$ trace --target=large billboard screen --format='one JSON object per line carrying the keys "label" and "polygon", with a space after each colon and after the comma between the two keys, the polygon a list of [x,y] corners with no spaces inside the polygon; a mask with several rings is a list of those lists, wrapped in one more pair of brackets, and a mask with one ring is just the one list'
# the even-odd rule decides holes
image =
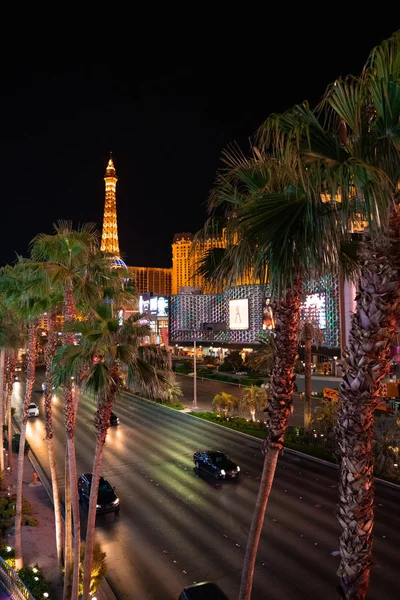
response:
{"label": "large billboard screen", "polygon": [[245,330],[249,329],[249,306],[248,299],[237,299],[233,300],[229,300],[229,328],[232,330]]}
{"label": "large billboard screen", "polygon": [[141,295],[139,297],[139,313],[146,313],[154,317],[168,317],[168,297],[160,296],[148,297]]}

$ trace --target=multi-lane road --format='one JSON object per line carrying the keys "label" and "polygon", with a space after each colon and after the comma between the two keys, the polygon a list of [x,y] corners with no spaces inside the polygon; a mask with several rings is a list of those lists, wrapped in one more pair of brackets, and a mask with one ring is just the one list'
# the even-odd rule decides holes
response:
{"label": "multi-lane road", "polygon": [[[103,474],[116,488],[121,501],[121,513],[100,516],[97,520],[98,536],[107,555],[109,582],[119,600],[176,600],[184,585],[205,580],[216,581],[231,600],[237,599],[246,539],[254,507],[262,464],[259,441],[124,393],[114,408],[121,420],[120,427],[110,429],[104,453]],[[260,545],[254,581],[253,600],[300,600],[336,598],[339,528],[335,516],[337,496],[337,473],[334,469],[288,453],[280,459]],[[378,484],[376,504],[375,553],[376,565],[373,571],[369,600],[394,600],[400,597],[398,573],[398,552],[400,541],[399,491]],[[243,473],[239,481],[217,482],[197,475],[193,469],[192,454],[198,448],[221,449],[240,464]],[[79,405],[76,434],[76,449],[78,472],[91,471],[94,446],[93,403],[82,394]],[[42,394],[35,393],[40,409],[40,418],[29,420],[27,436],[45,471],[49,473],[45,441]],[[56,438],[55,446],[61,490],[63,494],[64,478],[62,471],[64,452],[63,418],[60,398],[54,398],[54,411]],[[17,390],[14,399],[18,417],[21,398]],[[40,388],[40,373],[35,387]]]}

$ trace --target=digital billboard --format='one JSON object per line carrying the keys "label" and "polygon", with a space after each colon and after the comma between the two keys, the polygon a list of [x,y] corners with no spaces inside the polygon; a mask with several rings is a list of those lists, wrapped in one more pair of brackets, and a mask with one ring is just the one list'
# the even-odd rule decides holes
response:
{"label": "digital billboard", "polygon": [[168,298],[163,296],[158,296],[148,297],[143,295],[139,295],[139,313],[147,313],[153,317],[168,317]]}
{"label": "digital billboard", "polygon": [[229,328],[232,330],[245,330],[249,329],[249,303],[247,298],[245,299],[241,299],[229,300]]}

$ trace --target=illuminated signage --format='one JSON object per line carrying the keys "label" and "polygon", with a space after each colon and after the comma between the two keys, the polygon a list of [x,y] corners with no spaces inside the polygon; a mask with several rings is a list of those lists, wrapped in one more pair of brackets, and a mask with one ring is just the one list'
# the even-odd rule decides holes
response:
{"label": "illuminated signage", "polygon": [[232,330],[245,330],[249,329],[249,310],[248,299],[236,299],[229,301],[229,328]]}
{"label": "illuminated signage", "polygon": [[303,318],[318,323],[318,327],[322,330],[325,330],[327,325],[326,322],[326,298],[325,294],[307,294],[305,301],[301,305],[301,313]]}
{"label": "illuminated signage", "polygon": [[168,298],[163,296],[145,297],[147,296],[139,295],[139,313],[147,313],[153,317],[168,317]]}

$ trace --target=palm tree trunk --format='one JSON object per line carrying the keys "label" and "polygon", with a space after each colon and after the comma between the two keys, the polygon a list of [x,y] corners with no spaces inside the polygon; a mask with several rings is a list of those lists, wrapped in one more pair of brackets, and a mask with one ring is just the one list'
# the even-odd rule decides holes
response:
{"label": "palm tree trunk", "polygon": [[90,600],[90,589],[95,533],[96,509],[98,494],[99,482],[101,471],[103,449],[107,434],[112,406],[112,398],[107,401],[100,404],[95,414],[96,440],[96,445],[93,465],[87,527],[84,566],[83,600]]}
{"label": "palm tree trunk", "polygon": [[64,386],[65,415],[64,416],[67,433],[68,465],[73,522],[73,551],[74,555],[72,591],[71,600],[78,600],[79,578],[80,550],[80,521],[79,504],[77,482],[77,475],[75,451],[74,437],[75,425],[75,411],[72,385]]}
{"label": "palm tree trunk", "polygon": [[44,400],[45,410],[45,419],[46,435],[48,450],[49,463],[51,476],[55,523],[56,535],[57,560],[60,573],[63,565],[63,539],[61,509],[61,505],[55,458],[54,453],[54,441],[53,443],[54,431],[52,413],[53,377],[52,374],[52,361],[56,352],[57,344],[55,325],[56,321],[55,314],[53,311],[48,314],[48,339],[45,352],[46,375],[45,376],[45,396]]}
{"label": "palm tree trunk", "polygon": [[306,325],[305,338],[305,384],[304,407],[304,428],[306,432],[310,432],[312,420],[312,380],[311,373],[312,351],[312,341],[310,332],[308,327]]}
{"label": "palm tree trunk", "polygon": [[297,337],[299,325],[301,283],[299,279],[292,290],[288,291],[285,297],[275,306],[274,313],[276,317],[275,337],[276,351],[273,369],[271,374],[270,401],[268,405],[268,412],[270,420],[268,437],[263,443],[263,451],[265,455],[263,471],[260,487],[247,543],[242,574],[239,600],[250,600],[256,559],[263,523],[276,468],[279,451],[283,449],[285,433],[288,419],[292,411],[292,407],[295,377],[294,370],[298,344]]}
{"label": "palm tree trunk", "polygon": [[[71,600],[78,600],[79,580],[80,554],[80,545],[81,541],[79,504],[77,482],[77,475],[74,436],[75,432],[76,412],[72,383],[64,384],[64,420],[67,442],[69,479],[73,521],[73,550],[74,554],[72,587]],[[66,286],[64,293],[64,304],[63,308],[65,323],[72,321],[74,317],[75,309],[72,282]],[[64,345],[74,344],[74,338],[72,333],[65,333],[63,341]]]}
{"label": "palm tree trunk", "polygon": [[68,450],[67,445],[65,445],[65,539],[64,562],[65,569],[64,578],[63,600],[69,600],[72,595],[72,517],[71,494],[71,490],[69,473]]}
{"label": "palm tree trunk", "polygon": [[12,472],[13,464],[12,439],[12,394],[14,382],[15,369],[16,363],[16,352],[14,351],[10,354],[9,367],[8,379],[7,398],[7,417],[8,445],[8,468],[10,473]]}
{"label": "palm tree trunk", "polygon": [[4,347],[0,351],[0,490],[3,486],[4,474],[4,433],[3,428],[4,422],[5,404],[6,394],[4,389],[5,377],[5,359],[6,353]]}
{"label": "palm tree trunk", "polygon": [[360,248],[360,277],[356,299],[356,310],[352,318],[348,345],[345,356],[344,376],[340,388],[340,400],[337,429],[338,443],[341,462],[340,471],[338,520],[341,526],[340,549],[341,561],[338,572],[341,582],[340,586],[344,597],[348,600],[364,600],[368,590],[372,555],[374,512],[373,441],[374,411],[380,400],[380,386],[390,367],[390,342],[396,331],[399,317],[400,294],[400,216],[398,210],[391,218],[390,235],[382,237],[374,243],[368,238]]}
{"label": "palm tree trunk", "polygon": [[21,533],[22,507],[22,496],[23,472],[25,449],[26,428],[28,417],[28,410],[31,399],[35,376],[36,346],[36,322],[32,319],[29,323],[28,336],[28,349],[27,372],[25,395],[23,405],[23,411],[21,427],[18,460],[18,468],[16,494],[15,534],[14,540],[15,550],[15,569],[18,570],[23,566]]}
{"label": "palm tree trunk", "polygon": [[239,600],[249,600],[251,597],[251,593],[253,581],[255,564],[258,550],[258,543],[253,545],[252,540],[259,540],[264,522],[264,517],[272,486],[276,469],[279,453],[279,448],[272,448],[266,453],[265,457],[261,479],[253,517],[249,533],[243,567]]}

